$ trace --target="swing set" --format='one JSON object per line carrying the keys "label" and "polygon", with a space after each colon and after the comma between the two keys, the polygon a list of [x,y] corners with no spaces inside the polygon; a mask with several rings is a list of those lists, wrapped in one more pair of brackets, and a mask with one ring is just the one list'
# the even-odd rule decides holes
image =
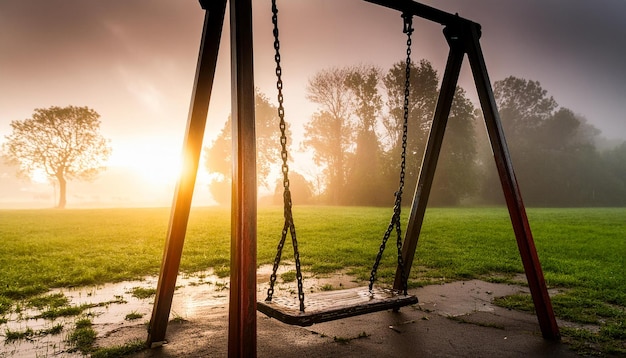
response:
{"label": "swing set", "polygon": [[[231,49],[233,168],[233,182],[231,216],[231,251],[228,356],[256,356],[256,315],[258,311],[287,324],[303,326],[389,309],[396,311],[401,307],[417,303],[417,297],[408,294],[407,285],[450,110],[464,56],[468,56],[496,164],[541,331],[545,339],[559,339],[560,336],[523,203],[502,129],[479,40],[481,33],[480,24],[410,0],[368,0],[364,1],[400,11],[403,21],[403,31],[407,37],[401,165],[393,212],[372,268],[368,287],[316,293],[305,296],[289,183],[289,173],[279,33],[277,0],[272,0],[272,17],[274,40],[283,182],[284,225],[278,245],[266,299],[256,302],[256,227],[257,221],[256,160],[252,34],[252,0],[230,0]],[[147,346],[160,346],[164,341],[176,282],[202,145],[227,0],[199,0],[206,13],[185,138],[183,171],[176,188],[154,306],[148,332]],[[412,20],[414,16],[444,25],[443,33],[450,49],[404,237],[401,228],[400,219],[406,162],[409,108]],[[274,297],[274,286],[287,234],[292,238],[298,291],[298,304],[292,298]],[[374,288],[377,270],[388,240],[396,232],[397,266],[393,289]]]}

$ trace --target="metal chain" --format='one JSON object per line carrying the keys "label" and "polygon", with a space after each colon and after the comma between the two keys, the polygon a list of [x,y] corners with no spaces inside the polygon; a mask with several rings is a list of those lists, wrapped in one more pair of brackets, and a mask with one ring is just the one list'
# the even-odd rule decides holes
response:
{"label": "metal chain", "polygon": [[407,39],[405,78],[403,124],[401,164],[399,187],[395,194],[395,200],[392,218],[388,227],[385,233],[377,255],[375,263],[370,274],[369,287],[370,292],[372,292],[374,282],[376,278],[376,273],[384,252],[386,244],[394,228],[397,235],[397,239],[396,243],[398,268],[401,274],[401,279],[403,292],[406,296],[408,289],[408,278],[406,277],[402,255],[401,209],[402,201],[402,196],[405,183],[406,159],[408,124],[409,108],[411,53],[411,36],[414,30],[412,26],[412,15],[406,14],[401,14],[404,21],[403,32],[407,34]]}
{"label": "metal chain", "polygon": [[268,288],[266,301],[271,301],[274,291],[274,287],[277,277],[277,272],[287,234],[291,234],[296,270],[296,275],[298,290],[298,297],[300,304],[300,311],[304,312],[304,294],[299,253],[295,226],[292,214],[292,203],[288,173],[289,172],[288,159],[285,114],[283,103],[284,100],[282,91],[283,87],[280,49],[278,22],[278,10],[276,4],[276,0],[272,0],[272,16],[275,56],[278,97],[278,114],[280,121],[279,125],[281,133],[280,139],[282,164],[283,184],[284,219],[285,219],[273,266],[272,273],[270,277],[270,287]]}

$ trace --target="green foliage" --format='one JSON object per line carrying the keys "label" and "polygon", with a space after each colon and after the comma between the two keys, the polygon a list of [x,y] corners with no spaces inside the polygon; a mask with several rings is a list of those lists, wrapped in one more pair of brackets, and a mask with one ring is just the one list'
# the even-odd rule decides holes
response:
{"label": "green foliage", "polygon": [[139,299],[144,299],[152,297],[157,294],[156,293],[156,288],[155,288],[134,287],[130,290],[131,295]]}
{"label": "green foliage", "polygon": [[[493,328],[498,329],[504,330],[506,328],[505,327],[499,324],[487,322],[477,322],[465,319],[463,316],[447,316],[446,318],[453,321],[463,324],[471,324],[476,326]],[[425,318],[427,317],[422,317]]]}
{"label": "green foliage", "polygon": [[[0,247],[0,259],[5,260],[0,267],[0,297],[7,299],[22,299],[44,293],[50,288],[99,284],[139,278],[157,274],[167,231],[169,209],[162,208],[154,209],[64,210],[36,210],[0,211],[0,236],[2,240]],[[192,211],[181,267],[183,271],[190,272],[205,270],[213,266],[229,265],[229,212],[221,209],[210,209],[198,215]],[[203,220],[203,215],[209,215],[216,220]]]}
{"label": "green foliage", "polygon": [[534,312],[534,305],[532,299],[530,295],[522,294],[516,294],[503,297],[498,297],[494,299],[494,304],[509,309],[514,310],[518,310],[530,312]]}
{"label": "green foliage", "polygon": [[85,354],[86,354],[93,350],[93,345],[95,342],[97,334],[95,330],[92,327],[92,321],[86,318],[78,320],[75,324],[75,329],[68,337],[68,342],[74,346],[76,351],[77,350]]}
{"label": "green foliage", "polygon": [[[270,184],[266,180],[270,171],[270,166],[281,159],[279,122],[277,109],[266,96],[257,90],[255,94],[255,124],[257,152],[257,172],[260,185],[266,186]],[[231,178],[231,157],[232,141],[231,136],[232,118],[229,116],[218,136],[209,146],[204,148],[206,161],[205,165],[209,172],[217,175],[210,184],[209,188],[214,199],[219,203],[225,205],[230,204]],[[290,125],[286,123],[286,136],[290,138]]]}
{"label": "green foliage", "polygon": [[13,301],[10,298],[6,297],[0,295],[0,315],[4,315],[5,313],[9,312],[12,306]]}
{"label": "green foliage", "polygon": [[4,297],[15,300],[22,299],[47,292],[48,288],[43,284],[37,283],[32,285],[26,284],[20,284],[20,287],[14,286],[8,286],[3,290],[0,291],[1,292],[0,297],[4,296]]}
{"label": "green foliage", "polygon": [[[405,107],[406,62],[404,60],[393,65],[385,74],[377,67],[361,65],[321,70],[311,78],[307,87],[308,99],[320,107],[305,126],[304,147],[313,152],[313,160],[324,170],[317,175],[323,179],[325,191],[318,200],[324,203],[346,205],[367,205],[380,206],[393,204],[393,193],[397,190],[401,165]],[[476,142],[474,136],[475,108],[462,89],[458,87],[452,106],[437,179],[433,188],[432,202],[439,205],[454,205],[477,191],[476,172]],[[410,85],[407,112],[406,163],[405,188],[414,188],[431,124],[438,94],[438,76],[429,61],[421,60],[418,65],[410,63]],[[379,88],[384,88],[384,93],[379,93]]]}
{"label": "green foliage", "polygon": [[90,353],[91,358],[115,358],[130,355],[141,351],[146,348],[145,342],[141,340],[133,340],[123,345],[110,347],[105,347],[99,348]]}
{"label": "green foliage", "polygon": [[60,293],[55,293],[57,294],[42,295],[30,298],[27,301],[27,306],[36,308],[40,310],[44,308],[56,308],[69,305],[69,300],[64,294]]}
{"label": "green foliage", "polygon": [[462,200],[475,195],[479,187],[477,167],[475,163],[477,157],[476,140],[474,135],[476,118],[475,113],[476,109],[462,88],[457,87],[455,93],[438,162],[429,203],[433,205],[444,206],[451,206],[458,205]]}
{"label": "green foliage", "polygon": [[601,327],[600,335],[616,340],[626,340],[626,323],[623,321],[619,322],[612,322]]}
{"label": "green foliage", "polygon": [[[622,206],[626,204],[626,163],[622,160],[624,151],[619,147],[602,154],[596,147],[600,131],[567,108],[559,107],[557,103],[537,81],[529,81],[511,76],[494,83],[494,91],[501,117],[502,123],[525,202],[535,206],[556,206],[560,207],[589,206]],[[492,189],[498,184],[495,168],[485,172],[487,179],[483,189],[486,198],[491,202],[501,202],[501,194]],[[491,161],[491,154],[484,153],[483,162]]]}
{"label": "green foliage", "polygon": [[142,318],[144,315],[140,313],[136,312],[133,311],[125,316],[125,320],[130,321],[136,320]]}
{"label": "green foliage", "polygon": [[64,317],[77,316],[81,314],[88,307],[84,305],[79,306],[67,306],[55,308],[51,308],[47,310],[42,312],[38,317],[51,320],[55,319],[59,317]]}
{"label": "green foliage", "polygon": [[[437,100],[439,82],[437,72],[428,60],[419,60],[419,64],[411,63],[410,70],[410,89],[408,125],[410,133],[407,139],[407,176],[406,181],[407,188],[414,188],[424,152],[429,130]],[[386,180],[392,183],[388,188],[395,190],[400,170],[400,165],[399,161],[402,143],[401,139],[404,111],[404,95],[406,72],[405,60],[392,65],[383,78],[383,83],[386,93],[386,106],[389,114],[388,118],[383,118],[382,123],[385,129],[385,137],[389,139],[391,148],[385,156],[385,162],[389,164],[385,171]]]}
{"label": "green foliage", "polygon": [[92,308],[108,306],[108,305],[116,303],[118,304],[123,303],[127,303],[120,297],[116,297],[116,299],[104,302],[97,303],[83,304],[78,306],[74,306],[68,305],[69,301],[64,304],[58,303],[58,305],[52,304],[54,305],[47,306],[46,305],[47,309],[43,311],[38,315],[34,318],[42,318],[50,320],[53,320],[59,317],[66,317],[77,316],[81,314],[85,311]]}
{"label": "green foliage", "polygon": [[[297,172],[290,170],[289,173],[289,187],[291,195],[292,205],[309,205],[314,203],[316,198],[314,196],[314,187],[304,176]],[[272,200],[272,204],[277,205],[283,205],[284,201],[284,186],[283,177],[281,176],[276,183]]]}
{"label": "green foliage", "polygon": [[586,329],[562,327],[560,330],[565,342],[571,345],[573,349],[583,356],[605,356],[612,355],[621,356],[626,354],[626,343],[624,339],[624,329],[623,325],[616,329],[615,325],[607,324],[597,334]]}
{"label": "green foliage", "polygon": [[5,342],[10,342],[27,339],[34,336],[35,335],[35,331],[31,328],[26,328],[25,330],[21,331],[15,331],[10,329],[6,329],[5,332]]}
{"label": "green foliage", "polygon": [[228,277],[230,274],[230,267],[225,265],[222,265],[218,267],[214,267],[214,273],[217,277],[221,278]]}
{"label": "green foliage", "polygon": [[564,319],[571,321],[582,323],[596,324],[600,324],[610,318],[616,318],[626,322],[626,314],[623,308],[619,308],[615,306],[605,303],[603,298],[588,290],[581,289],[581,292],[575,292],[574,294],[562,295],[557,295],[553,297],[553,302],[554,308],[557,314]]}
{"label": "green foliage", "polygon": [[294,282],[296,279],[296,271],[291,270],[283,273],[280,276],[283,282],[287,283],[290,282]]}
{"label": "green foliage", "polygon": [[355,125],[352,119],[351,104],[353,100],[353,94],[349,87],[349,76],[353,72],[351,68],[339,68],[335,67],[318,71],[309,81],[306,88],[307,98],[312,102],[319,105],[318,111],[314,113],[311,119],[305,126],[305,138],[302,145],[313,152],[313,159],[316,164],[323,169],[323,173],[326,190],[325,195],[325,203],[336,204],[345,204],[344,192],[349,164],[349,156],[350,148],[353,143]]}
{"label": "green foliage", "polygon": [[21,340],[29,340],[35,337],[39,336],[52,335],[56,335],[61,333],[63,329],[63,324],[59,323],[49,328],[36,331],[29,327],[21,331],[17,330],[5,329],[5,343]]}
{"label": "green foliage", "polygon": [[345,81],[353,96],[352,102],[357,132],[354,153],[347,167],[347,181],[350,185],[346,186],[346,201],[352,205],[383,205],[389,202],[383,190],[379,190],[383,185],[383,173],[381,143],[376,133],[377,119],[381,117],[383,105],[382,97],[379,93],[378,88],[383,73],[379,68],[372,66],[359,66],[351,69]]}
{"label": "green foliage", "polygon": [[55,335],[60,334],[63,330],[63,325],[62,323],[58,323],[54,325],[51,328],[45,329],[40,330],[39,333],[41,335],[46,335],[50,334],[51,335]]}

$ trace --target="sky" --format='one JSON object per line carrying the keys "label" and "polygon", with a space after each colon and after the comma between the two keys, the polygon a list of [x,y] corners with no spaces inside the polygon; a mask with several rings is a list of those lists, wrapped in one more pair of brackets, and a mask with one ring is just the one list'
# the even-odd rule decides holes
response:
{"label": "sky", "polygon": [[[171,205],[188,112],[204,14],[197,0],[0,0],[0,143],[10,132],[10,121],[30,118],[35,108],[72,105],[90,107],[101,115],[101,133],[110,140],[113,152],[106,172],[92,182],[69,182],[67,207]],[[626,23],[626,3],[622,0],[536,0],[514,1],[486,0],[429,0],[424,3],[481,23],[483,30],[481,43],[492,83],[511,75],[539,82],[558,103],[584,117],[610,139],[626,139]],[[361,64],[376,65],[385,70],[404,58],[405,37],[399,13],[361,0],[284,0],[278,2],[286,114],[294,133],[294,148],[298,148],[304,125],[316,108],[304,98],[307,80],[321,69]],[[270,0],[253,0],[255,85],[270,98],[275,98]],[[56,189],[50,184],[15,179],[12,168],[0,164],[0,207],[52,207]],[[230,112],[229,30],[226,21],[206,130],[205,145],[209,145],[222,127]],[[412,55],[413,60],[428,59],[442,75],[448,50],[440,25],[415,18]],[[194,198],[194,205],[208,205],[213,203],[207,188],[209,175],[201,168]],[[477,105],[469,67],[465,62],[459,83]],[[308,174],[315,173],[308,155],[295,153],[303,159],[294,164],[295,170]]]}

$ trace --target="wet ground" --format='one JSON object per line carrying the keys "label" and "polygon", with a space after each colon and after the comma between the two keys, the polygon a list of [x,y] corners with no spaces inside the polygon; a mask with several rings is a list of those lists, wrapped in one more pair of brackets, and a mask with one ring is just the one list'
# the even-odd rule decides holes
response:
{"label": "wet ground", "polygon": [[[81,357],[81,353],[71,352],[72,347],[67,341],[68,336],[74,328],[76,320],[87,317],[91,320],[101,339],[132,326],[134,331],[140,330],[142,334],[136,334],[138,338],[144,340],[147,336],[147,323],[151,317],[154,295],[141,299],[132,292],[138,288],[148,290],[156,288],[158,277],[147,277],[142,280],[128,281],[89,287],[54,289],[45,295],[62,294],[69,299],[71,306],[87,305],[92,307],[85,309],[82,314],[51,319],[38,318],[46,309],[39,310],[28,306],[24,303],[19,304],[20,308],[3,317],[8,321],[0,326],[0,357]],[[225,311],[228,303],[228,278],[219,278],[210,271],[193,274],[189,276],[183,275],[178,277],[170,317],[175,321],[186,321],[200,317],[207,317],[218,311]],[[353,287],[357,285],[347,276],[339,274],[322,279],[306,278],[306,287],[310,292],[328,288]],[[259,297],[264,296],[267,289],[271,267],[260,267],[258,274],[259,286]],[[280,277],[276,287],[276,295],[289,295],[296,287],[294,283],[281,283]],[[9,339],[6,332],[25,332],[31,330],[32,334],[22,339]],[[55,334],[43,333],[59,325],[63,327],[61,331]],[[289,270],[289,267],[281,267],[279,274]]]}
{"label": "wet ground", "polygon": [[[12,312],[6,316],[7,323],[0,325],[0,335],[4,334],[4,344],[0,344],[0,357],[81,357],[81,354],[69,352],[72,347],[66,342],[69,333],[73,330],[78,319],[88,317],[100,336],[130,326],[144,326],[150,318],[154,297],[139,298],[132,293],[138,288],[148,290],[156,288],[157,277],[147,277],[142,280],[123,282],[90,287],[55,289],[50,291],[47,295],[60,293],[69,298],[72,306],[88,305],[93,307],[85,309],[81,315],[51,319],[37,318],[44,310],[29,308],[23,303],[18,313]],[[189,277],[179,276],[172,311],[172,317],[195,317],[199,314],[198,307],[224,305],[227,301],[228,293],[226,281],[208,273],[200,273]],[[8,340],[6,331],[23,332],[29,329],[35,334],[24,339]],[[63,325],[62,331],[55,334],[43,334],[39,333],[58,325]]]}
{"label": "wet ground", "polygon": [[[324,323],[305,328],[288,326],[258,313],[258,356],[293,357],[365,357],[504,357],[551,356],[566,357],[577,356],[565,344],[546,341],[541,336],[536,316],[508,310],[492,305],[493,298],[528,291],[521,285],[497,284],[476,280],[422,287],[410,291],[420,299],[420,304],[404,308],[399,312],[381,312]],[[207,272],[179,278],[173,302],[167,334],[167,344],[160,348],[143,351],[136,357],[222,357],[227,355],[228,310],[228,282]],[[133,340],[145,340],[147,336],[146,323],[150,318],[154,297],[138,298],[131,293],[137,287],[148,289],[156,287],[156,278],[150,277],[143,280],[87,288],[55,290],[71,298],[72,305],[102,303],[83,312],[91,319],[98,334],[96,345],[105,347],[124,344]],[[0,343],[0,357],[77,357],[82,355],[68,352],[71,347],[65,341],[77,318],[73,317],[50,320],[32,318],[39,314],[35,309],[25,309],[7,316],[8,322],[0,326],[0,332],[8,330],[17,331],[28,328],[38,332],[63,323],[62,333]],[[353,287],[357,286],[352,277],[343,273],[323,278],[305,278],[306,292]],[[258,299],[264,298],[269,278],[269,267],[259,269]],[[295,290],[295,283],[279,283],[275,295],[288,295]],[[129,313],[138,318],[127,320]],[[562,326],[569,323],[558,322]]]}

